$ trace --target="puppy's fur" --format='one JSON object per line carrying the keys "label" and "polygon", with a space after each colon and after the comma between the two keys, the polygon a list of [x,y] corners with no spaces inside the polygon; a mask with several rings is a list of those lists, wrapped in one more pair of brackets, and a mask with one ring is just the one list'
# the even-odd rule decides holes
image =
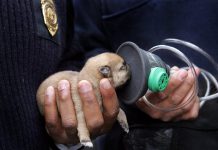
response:
{"label": "puppy's fur", "polygon": [[[100,94],[99,87],[99,83],[102,78],[108,78],[113,86],[116,88],[122,85],[129,79],[130,75],[130,71],[128,66],[122,58],[116,54],[112,53],[103,53],[89,59],[86,63],[82,70],[79,72],[67,71],[63,71],[55,74],[47,78],[40,86],[37,92],[37,100],[40,111],[42,115],[44,114],[43,110],[44,106],[44,92],[48,86],[53,86],[56,88],[59,81],[63,79],[70,81],[72,98],[75,106],[77,121],[78,119],[78,126],[77,128],[78,132],[78,136],[81,144],[91,147],[93,146],[90,137],[86,124],[83,112],[82,111],[82,105],[81,100],[78,93],[77,86],[78,82],[82,80],[86,80],[91,83],[97,99],[102,110],[102,98]],[[124,129],[127,133],[129,129],[125,113],[120,109],[117,119],[123,129]]]}

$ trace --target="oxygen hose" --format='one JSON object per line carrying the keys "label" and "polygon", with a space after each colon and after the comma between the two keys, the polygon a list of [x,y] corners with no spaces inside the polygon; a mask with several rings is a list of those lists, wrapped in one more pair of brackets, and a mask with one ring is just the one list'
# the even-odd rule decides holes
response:
{"label": "oxygen hose", "polygon": [[[143,96],[143,100],[145,101],[147,105],[153,108],[163,111],[171,111],[179,109],[185,106],[190,103],[194,95],[198,94],[198,78],[194,69],[194,66],[197,66],[190,61],[187,56],[186,56],[178,49],[174,47],[166,45],[156,45],[147,51],[153,53],[159,50],[164,50],[169,51],[175,54],[175,56],[184,62],[189,66],[187,67],[182,67],[185,69],[191,69],[192,74],[195,80],[194,81],[194,89],[190,96],[186,101],[182,103],[177,106],[167,107],[168,108],[159,107],[154,104],[145,97],[147,96]],[[202,107],[204,103],[208,100],[212,100],[216,98],[218,98],[218,92],[217,94],[218,88],[218,84],[217,80],[211,73],[206,70],[200,67],[201,73],[206,83],[206,91],[204,95],[205,96],[200,97],[200,106]],[[199,53],[208,59],[213,65],[216,71],[218,72],[218,66],[215,60],[207,53],[204,50],[197,46],[192,43],[185,41],[177,39],[167,39],[163,40],[163,43],[170,44],[168,43],[179,44],[185,46]],[[211,92],[211,84],[213,84],[214,85],[216,89],[216,93],[210,94]]]}
{"label": "oxygen hose", "polygon": [[[147,105],[153,108],[163,111],[172,111],[180,109],[189,104],[198,93],[198,78],[195,71],[194,67],[198,65],[193,64],[184,53],[180,50],[172,46],[166,45],[167,44],[176,44],[184,46],[199,53],[208,59],[214,66],[216,71],[218,72],[218,65],[214,59],[207,53],[202,49],[192,43],[177,39],[173,39],[171,38],[163,40],[163,44],[155,46],[151,48],[147,51],[140,49],[135,43],[131,42],[126,42],[122,44],[117,50],[117,54],[124,58],[125,61],[130,65],[131,71],[131,79],[126,86],[117,92],[118,98],[126,104],[133,104],[140,99],[144,100]],[[183,101],[182,103],[168,107],[160,107],[155,105],[152,100],[148,100],[145,93],[148,91],[153,92],[160,92],[164,91],[168,84],[170,76],[170,67],[158,56],[154,53],[158,51],[165,51],[169,52],[174,55],[178,59],[185,63],[187,65],[183,68],[191,70],[191,72],[195,80],[193,85],[194,89],[186,101]],[[211,100],[218,97],[218,84],[217,80],[211,73],[201,67],[201,74],[204,79],[206,83],[206,91],[204,96],[200,97],[200,106],[204,106],[203,105],[207,100]],[[217,91],[214,93],[211,92],[211,84],[213,84]]]}
{"label": "oxygen hose", "polygon": [[195,78],[194,83],[194,89],[196,90],[193,90],[190,96],[187,100],[180,104],[175,106],[174,104],[172,107],[161,107],[157,106],[151,102],[153,100],[149,101],[144,94],[143,99],[147,105],[153,108],[163,111],[171,111],[179,109],[185,106],[190,103],[193,98],[196,94],[197,90],[198,92],[198,87],[197,76],[193,65],[185,55],[180,51],[176,48],[171,46],[165,45],[156,45],[147,51],[153,53],[159,50],[164,50],[169,51],[174,54],[175,54],[175,56],[182,60],[185,64],[186,63],[191,70],[192,74],[194,77]]}

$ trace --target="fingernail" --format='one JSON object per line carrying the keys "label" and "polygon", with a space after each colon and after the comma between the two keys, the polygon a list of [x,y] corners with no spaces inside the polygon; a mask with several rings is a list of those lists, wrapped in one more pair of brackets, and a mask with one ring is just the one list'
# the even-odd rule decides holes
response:
{"label": "fingernail", "polygon": [[173,70],[178,70],[180,69],[176,66],[174,66],[170,69]]}
{"label": "fingernail", "polygon": [[187,76],[188,75],[187,71],[182,69],[182,71],[181,69],[178,75],[180,80],[184,80]]}
{"label": "fingernail", "polygon": [[67,89],[69,86],[69,82],[66,80],[61,80],[58,84],[58,90],[61,91]]}
{"label": "fingernail", "polygon": [[193,68],[195,69],[197,75],[199,75],[201,71],[198,67]]}
{"label": "fingernail", "polygon": [[54,88],[51,86],[49,86],[46,90],[46,95],[48,96],[52,96],[50,95],[54,94]]}
{"label": "fingernail", "polygon": [[80,81],[78,87],[79,85],[79,91],[82,93],[86,93],[91,91],[92,90],[92,86],[91,85],[88,81],[84,80],[81,80],[83,81]]}
{"label": "fingernail", "polygon": [[173,66],[170,70],[170,74],[172,75],[173,74],[180,69],[176,66]]}
{"label": "fingernail", "polygon": [[100,86],[105,89],[110,89],[111,87],[111,85],[108,79],[102,79],[100,82]]}

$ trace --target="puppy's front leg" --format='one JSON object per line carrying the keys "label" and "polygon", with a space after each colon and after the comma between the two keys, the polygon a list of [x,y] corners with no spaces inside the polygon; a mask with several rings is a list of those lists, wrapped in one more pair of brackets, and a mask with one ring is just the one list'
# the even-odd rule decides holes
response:
{"label": "puppy's front leg", "polygon": [[91,141],[90,136],[88,129],[86,125],[85,118],[84,114],[82,110],[82,102],[78,92],[76,84],[72,84],[71,87],[73,87],[72,93],[72,97],[75,107],[77,120],[78,124],[77,128],[78,134],[79,139],[81,144],[87,147],[93,147],[93,145]]}

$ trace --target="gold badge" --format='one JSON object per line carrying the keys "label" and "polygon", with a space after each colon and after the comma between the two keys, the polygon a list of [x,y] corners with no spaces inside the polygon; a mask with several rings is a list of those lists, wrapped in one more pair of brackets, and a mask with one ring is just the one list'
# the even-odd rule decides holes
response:
{"label": "gold badge", "polygon": [[41,0],[42,11],[45,25],[46,25],[48,30],[52,37],[53,36],[56,34],[56,33],[58,29],[58,20],[56,11],[54,2],[52,1],[54,0]]}

